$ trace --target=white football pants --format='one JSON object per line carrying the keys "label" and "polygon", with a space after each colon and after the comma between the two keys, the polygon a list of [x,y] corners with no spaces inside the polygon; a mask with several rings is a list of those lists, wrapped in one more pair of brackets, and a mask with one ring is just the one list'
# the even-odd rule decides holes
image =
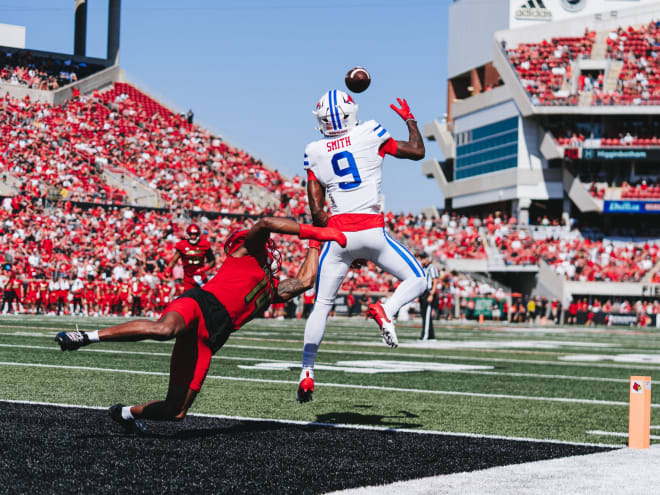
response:
{"label": "white football pants", "polygon": [[356,232],[344,232],[347,239],[347,246],[343,249],[335,242],[326,243],[320,256],[318,273],[316,283],[316,297],[313,309],[307,321],[304,334],[303,367],[313,367],[316,355],[324,334],[328,315],[335,301],[337,293],[353,261],[357,259],[367,259],[402,281],[394,292],[383,304],[387,316],[392,319],[403,305],[415,299],[426,289],[426,276],[423,268],[413,255],[400,243],[387,234],[384,228],[375,228]]}

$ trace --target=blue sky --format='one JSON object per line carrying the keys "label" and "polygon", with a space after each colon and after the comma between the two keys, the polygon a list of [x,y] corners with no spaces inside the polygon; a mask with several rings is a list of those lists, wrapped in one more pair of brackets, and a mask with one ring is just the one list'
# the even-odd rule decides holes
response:
{"label": "blue sky", "polygon": [[[226,1],[123,0],[122,5],[120,53],[120,65],[136,83],[173,108],[182,112],[193,109],[196,121],[287,175],[302,174],[302,157],[305,144],[320,137],[312,112],[320,96],[330,88],[344,89],[343,77],[349,68],[358,65],[366,67],[373,77],[370,89],[355,97],[361,120],[376,119],[388,129],[395,139],[408,139],[405,125],[389,107],[399,97],[406,97],[420,125],[442,117],[446,107],[447,24],[449,0],[336,0],[328,3],[311,0],[256,0]],[[26,25],[26,47],[68,53],[73,51],[74,0],[0,0],[0,23]],[[391,158],[385,159],[383,188],[388,211],[418,212],[425,206],[441,204],[441,194],[434,180],[421,176],[421,163]],[[105,58],[107,30],[107,0],[88,0],[87,55]],[[427,157],[443,158],[437,146],[427,141]]]}

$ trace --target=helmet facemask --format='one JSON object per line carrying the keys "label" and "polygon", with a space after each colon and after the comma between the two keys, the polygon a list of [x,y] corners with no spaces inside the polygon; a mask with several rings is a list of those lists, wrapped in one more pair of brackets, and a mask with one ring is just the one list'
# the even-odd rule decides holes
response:
{"label": "helmet facemask", "polygon": [[274,242],[270,238],[266,244],[266,248],[270,270],[272,275],[275,275],[281,268],[282,261],[282,257],[281,253],[277,248]]}

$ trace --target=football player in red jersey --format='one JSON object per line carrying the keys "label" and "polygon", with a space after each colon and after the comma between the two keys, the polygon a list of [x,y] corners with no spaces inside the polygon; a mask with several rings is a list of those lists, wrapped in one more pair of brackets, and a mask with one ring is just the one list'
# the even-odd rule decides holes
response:
{"label": "football player in red jersey", "polygon": [[184,291],[200,286],[205,280],[205,274],[215,266],[216,260],[210,244],[208,240],[201,236],[201,231],[198,225],[193,223],[186,230],[186,239],[179,241],[175,246],[176,251],[165,270],[167,274],[180,259],[184,269]]}
{"label": "football player in red jersey", "polygon": [[[182,420],[200,390],[208,370],[212,355],[223,346],[231,333],[253,318],[261,314],[274,302],[289,300],[314,285],[319,258],[319,241],[336,241],[344,247],[347,238],[338,229],[299,224],[291,219],[268,217],[259,220],[251,229],[233,232],[226,240],[224,249],[227,256],[217,273],[203,288],[196,287],[187,291],[168,306],[158,321],[140,319],[92,332],[59,332],[55,339],[63,350],[75,350],[82,346],[101,341],[137,341],[146,339],[163,340],[176,339],[171,359],[169,388],[166,399],[131,407],[116,404],[109,409],[110,416],[128,431],[143,433],[148,430],[140,419],[163,420]],[[296,277],[277,283],[276,273],[281,265],[280,254],[270,236],[271,232],[298,236],[303,239],[312,239],[304,261]]]}

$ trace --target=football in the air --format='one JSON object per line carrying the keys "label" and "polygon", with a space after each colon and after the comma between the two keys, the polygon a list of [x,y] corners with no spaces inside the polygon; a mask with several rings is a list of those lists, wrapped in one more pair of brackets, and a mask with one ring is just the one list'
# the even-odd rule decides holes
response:
{"label": "football in the air", "polygon": [[368,72],[365,68],[361,67],[354,67],[347,72],[345,79],[345,84],[349,90],[355,93],[360,93],[364,91],[369,87],[371,80],[370,76]]}

